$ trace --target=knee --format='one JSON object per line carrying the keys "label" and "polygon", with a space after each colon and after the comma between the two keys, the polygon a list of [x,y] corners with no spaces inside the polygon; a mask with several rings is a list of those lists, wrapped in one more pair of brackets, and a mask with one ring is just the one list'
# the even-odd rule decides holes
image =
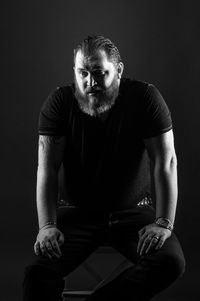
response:
{"label": "knee", "polygon": [[[48,270],[46,268],[39,265],[30,265],[25,268],[25,276],[28,277],[34,278],[38,279],[41,278],[48,276]],[[49,275],[51,275],[50,273]]]}
{"label": "knee", "polygon": [[56,274],[56,273],[45,267],[37,265],[31,265],[26,267],[25,271],[25,275],[22,286],[23,286],[23,300],[39,300],[37,301],[44,300],[61,300],[61,294],[63,290],[64,286],[64,280]]}
{"label": "knee", "polygon": [[164,267],[165,265],[165,270],[167,274],[166,276],[170,278],[171,278],[172,281],[175,280],[183,275],[185,270],[185,266],[186,264],[185,259],[183,255],[182,256],[173,254],[174,255],[169,255],[165,258],[165,262]]}
{"label": "knee", "polygon": [[35,282],[35,281],[37,282],[50,281],[60,281],[61,279],[61,278],[58,273],[52,270],[41,265],[30,265],[25,268],[25,280],[27,280]]}

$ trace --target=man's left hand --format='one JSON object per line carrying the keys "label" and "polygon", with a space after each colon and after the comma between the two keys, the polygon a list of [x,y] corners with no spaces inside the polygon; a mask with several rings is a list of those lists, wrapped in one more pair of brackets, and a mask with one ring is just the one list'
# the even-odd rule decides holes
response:
{"label": "man's left hand", "polygon": [[167,229],[163,228],[158,225],[155,224],[155,222],[144,227],[138,232],[139,238],[139,240],[137,248],[137,254],[138,252],[141,256],[148,253],[154,249],[156,250],[161,248],[165,242],[167,238],[169,238],[171,235],[171,231]]}

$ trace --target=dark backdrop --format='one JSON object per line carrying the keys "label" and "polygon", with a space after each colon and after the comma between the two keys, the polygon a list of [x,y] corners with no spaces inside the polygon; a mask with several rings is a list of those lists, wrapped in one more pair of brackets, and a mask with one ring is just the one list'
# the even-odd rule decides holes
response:
{"label": "dark backdrop", "polygon": [[171,296],[169,300],[198,300],[198,258],[199,238],[196,230],[200,227],[199,216],[199,203],[200,145],[198,137],[198,131],[200,123],[199,112],[199,93],[198,88],[199,76],[199,25],[197,21],[199,16],[198,1],[148,1],[143,0],[133,1],[86,1],[49,1],[25,1],[2,1],[1,6],[1,99],[1,158],[1,228],[0,236],[1,252],[1,265],[0,269],[2,274],[0,297],[2,301],[21,300],[20,294],[23,270],[31,255],[33,242],[37,231],[37,223],[35,203],[35,189],[37,158],[37,127],[38,113],[43,102],[51,90],[57,86],[70,82],[73,78],[72,66],[73,49],[82,38],[89,34],[102,34],[114,41],[119,48],[125,65],[125,76],[133,77],[153,83],[159,88],[170,108],[174,122],[174,130],[176,147],[179,165],[179,198],[176,222],[176,230],[182,243],[186,255],[187,267],[185,276],[162,295]]}

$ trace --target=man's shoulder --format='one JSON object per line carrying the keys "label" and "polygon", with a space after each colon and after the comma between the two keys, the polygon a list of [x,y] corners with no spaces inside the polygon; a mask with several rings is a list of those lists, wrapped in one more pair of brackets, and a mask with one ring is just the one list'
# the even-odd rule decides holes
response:
{"label": "man's shoulder", "polygon": [[69,83],[69,84],[57,86],[56,89],[57,93],[61,93],[61,94],[64,98],[66,97],[70,98],[68,97],[73,97],[74,93],[74,85],[73,83]]}
{"label": "man's shoulder", "polygon": [[135,93],[133,94],[141,93],[146,91],[149,85],[149,83],[147,82],[135,79],[126,78],[122,78],[120,85],[120,89],[122,94],[130,94]]}
{"label": "man's shoulder", "polygon": [[69,109],[71,106],[73,102],[74,98],[74,87],[72,82],[71,84],[61,85],[60,85],[53,89],[53,90],[50,94],[50,95],[49,99],[51,104],[62,108],[63,109]]}
{"label": "man's shoulder", "polygon": [[68,84],[70,85],[63,85],[57,86],[53,89],[51,91],[43,103],[42,108],[41,106],[41,111],[44,112],[52,111],[57,112],[63,112],[63,113],[69,110],[69,109],[72,105],[73,101],[73,84]]}

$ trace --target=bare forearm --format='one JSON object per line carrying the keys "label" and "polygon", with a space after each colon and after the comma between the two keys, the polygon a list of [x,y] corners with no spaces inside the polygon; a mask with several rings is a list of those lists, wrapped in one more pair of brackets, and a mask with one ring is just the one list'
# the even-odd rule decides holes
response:
{"label": "bare forearm", "polygon": [[167,218],[173,223],[174,223],[176,211],[177,201],[178,192],[177,183],[177,171],[176,162],[172,162],[169,166],[165,167],[159,165],[155,166],[154,173],[155,190],[156,194],[156,217],[163,217]]}
{"label": "bare forearm", "polygon": [[47,222],[52,221],[56,221],[56,206],[58,189],[57,176],[57,172],[52,170],[53,171],[48,171],[48,172],[42,169],[38,168],[37,177],[37,210],[38,216],[39,228],[43,227]]}

